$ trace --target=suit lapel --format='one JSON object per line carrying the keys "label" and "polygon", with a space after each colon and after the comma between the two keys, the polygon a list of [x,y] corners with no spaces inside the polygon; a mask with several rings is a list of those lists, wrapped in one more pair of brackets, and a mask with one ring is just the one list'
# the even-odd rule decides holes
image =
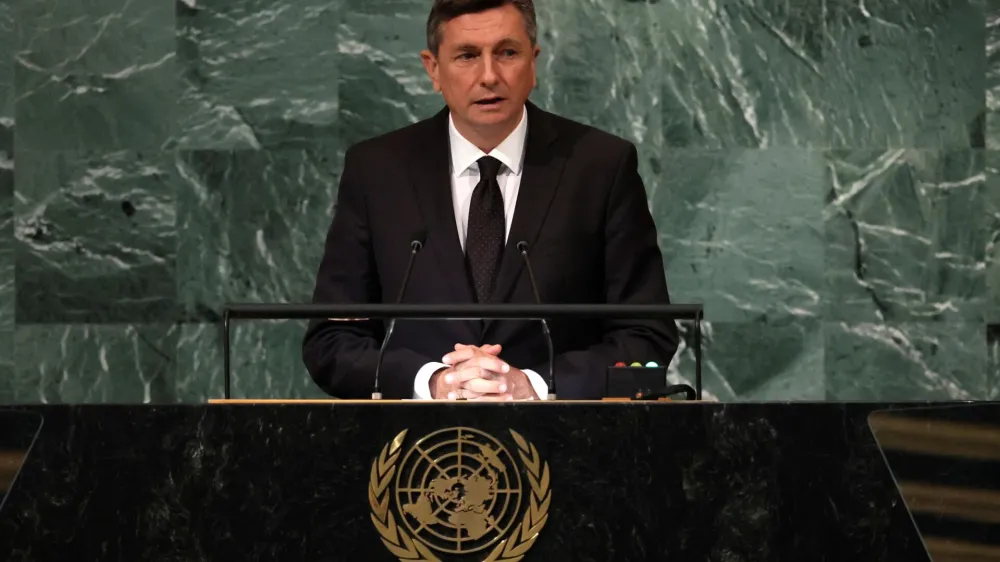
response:
{"label": "suit lapel", "polygon": [[[451,167],[448,134],[448,112],[447,107],[428,121],[429,133],[423,136],[418,158],[410,164],[410,175],[421,215],[424,219],[427,230],[426,250],[434,256],[438,263],[437,271],[451,298],[448,302],[459,303],[474,303],[473,296],[466,271],[464,258],[457,232],[456,220],[452,198],[450,171]],[[481,332],[478,322],[463,321],[478,339]]]}
{"label": "suit lapel", "polygon": [[501,263],[494,294],[494,302],[507,302],[524,267],[523,258],[517,248],[517,244],[522,241],[527,242],[530,253],[547,214],[556,191],[566,158],[552,149],[557,133],[548,115],[528,102],[528,135],[526,144],[524,166],[511,226]]}

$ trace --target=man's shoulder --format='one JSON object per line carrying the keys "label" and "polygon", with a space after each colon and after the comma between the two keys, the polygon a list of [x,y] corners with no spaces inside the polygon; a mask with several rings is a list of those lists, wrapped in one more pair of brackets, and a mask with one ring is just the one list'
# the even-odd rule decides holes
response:
{"label": "man's shoulder", "polygon": [[398,156],[420,148],[433,139],[437,127],[441,118],[439,114],[411,124],[358,142],[349,146],[347,153],[363,159],[374,158],[382,158],[392,155]]}
{"label": "man's shoulder", "polygon": [[620,158],[625,153],[635,148],[634,143],[627,139],[592,125],[586,124],[576,120],[549,112],[545,112],[544,116],[549,122],[551,127],[558,132],[560,140],[567,142],[573,147],[573,151],[585,154],[597,153],[612,158]]}

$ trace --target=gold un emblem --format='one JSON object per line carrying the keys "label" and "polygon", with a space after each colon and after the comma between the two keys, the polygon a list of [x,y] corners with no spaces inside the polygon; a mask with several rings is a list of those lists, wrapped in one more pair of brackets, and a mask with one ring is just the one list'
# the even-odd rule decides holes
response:
{"label": "gold un emblem", "polygon": [[467,560],[474,555],[485,562],[518,561],[531,548],[546,522],[551,499],[549,466],[542,461],[535,447],[515,431],[508,430],[518,449],[516,457],[496,438],[484,432],[466,427],[454,427],[433,432],[421,438],[403,454],[406,429],[384,446],[371,468],[369,495],[372,520],[385,546],[401,560],[418,561]]}

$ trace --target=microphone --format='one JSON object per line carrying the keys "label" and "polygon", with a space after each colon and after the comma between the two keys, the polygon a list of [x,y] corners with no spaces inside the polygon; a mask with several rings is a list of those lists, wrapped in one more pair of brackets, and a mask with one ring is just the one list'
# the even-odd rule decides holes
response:
{"label": "microphone", "polygon": [[[372,400],[382,400],[382,395],[380,388],[379,377],[382,363],[387,346],[395,327],[396,319],[391,318],[384,338],[380,348],[375,369],[374,384],[372,395]],[[410,242],[410,246],[411,250],[409,259],[396,301],[396,305],[402,302],[416,256],[423,246],[423,234],[421,233]]]}
{"label": "microphone", "polygon": [[[546,320],[543,317],[540,321],[547,345],[548,349],[549,362],[548,369],[548,391],[547,400],[556,400],[556,384],[554,376],[554,355],[553,344],[550,331]],[[528,244],[524,241],[519,241],[516,246],[520,253],[524,261],[528,271],[530,284],[537,304],[542,304],[533,272],[528,255]]]}

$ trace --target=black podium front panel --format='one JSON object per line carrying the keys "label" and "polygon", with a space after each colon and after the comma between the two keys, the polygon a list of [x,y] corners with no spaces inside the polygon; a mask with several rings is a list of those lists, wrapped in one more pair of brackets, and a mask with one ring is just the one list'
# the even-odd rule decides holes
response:
{"label": "black podium front panel", "polygon": [[880,404],[544,403],[503,405],[386,403],[322,405],[58,406],[23,408],[45,416],[44,427],[0,515],[0,550],[9,561],[118,560],[503,560],[616,561],[659,560],[917,561],[929,559],[867,423],[869,413],[888,407]]}

